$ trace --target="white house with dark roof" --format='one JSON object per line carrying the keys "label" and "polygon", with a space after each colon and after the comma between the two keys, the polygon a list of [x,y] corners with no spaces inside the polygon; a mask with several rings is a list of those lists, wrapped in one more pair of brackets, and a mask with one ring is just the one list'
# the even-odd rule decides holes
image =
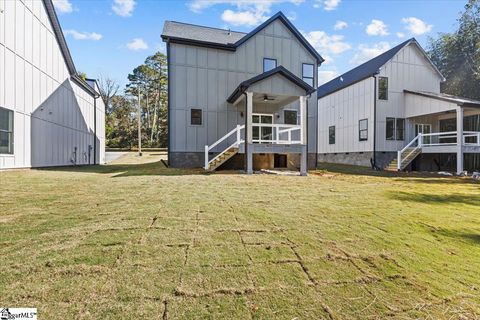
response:
{"label": "white house with dark roof", "polygon": [[175,167],[204,167],[207,171],[219,168],[245,168],[248,173],[264,168],[300,168],[301,174],[306,174],[307,166],[316,166],[317,144],[317,70],[323,59],[286,17],[280,11],[249,33],[244,33],[170,21],[165,22],[162,38],[167,44],[169,79],[169,104],[168,108],[169,130],[169,165]]}
{"label": "white house with dark roof", "polygon": [[388,51],[328,82],[318,88],[318,161],[369,166],[391,170],[426,170],[430,171],[451,170],[459,173],[466,169],[471,171],[480,169],[480,101],[440,93],[440,85],[444,78],[415,39],[409,39]]}
{"label": "white house with dark roof", "polygon": [[98,93],[98,88],[94,80],[85,81],[77,76],[77,72],[65,40],[51,0],[34,1],[30,0],[0,1],[0,169],[77,165],[105,163],[105,149],[104,104]]}

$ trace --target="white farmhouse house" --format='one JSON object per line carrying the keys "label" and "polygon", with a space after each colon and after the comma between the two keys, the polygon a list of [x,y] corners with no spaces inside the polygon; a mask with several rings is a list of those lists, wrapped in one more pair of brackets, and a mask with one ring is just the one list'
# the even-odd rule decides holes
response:
{"label": "white farmhouse house", "polygon": [[79,78],[62,32],[51,0],[0,0],[0,169],[92,164],[105,162],[104,116],[104,103],[98,93],[98,88],[93,80],[85,81]]}
{"label": "white farmhouse house", "polygon": [[428,57],[416,40],[412,38],[384,53],[319,87],[317,91],[318,101],[318,162],[327,162],[372,166],[382,169],[397,170],[449,170],[459,172],[480,169],[480,101],[440,93],[440,85],[445,79]]}

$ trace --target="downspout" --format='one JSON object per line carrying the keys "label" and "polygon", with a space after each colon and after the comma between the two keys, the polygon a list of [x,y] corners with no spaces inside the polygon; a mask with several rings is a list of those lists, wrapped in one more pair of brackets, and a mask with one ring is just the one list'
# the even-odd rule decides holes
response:
{"label": "downspout", "polygon": [[377,122],[376,118],[377,104],[377,80],[376,76],[379,72],[377,71],[376,73],[372,75],[372,76],[374,80],[374,88],[373,99],[374,104],[373,123],[373,158],[372,169],[375,170],[377,169],[376,160],[376,132]]}
{"label": "downspout", "polygon": [[97,137],[97,126],[96,122],[97,122],[96,102],[99,95],[95,95],[94,98],[94,139],[93,148],[94,152],[93,163],[95,165],[97,164],[96,155],[97,145],[96,141]]}
{"label": "downspout", "polygon": [[247,166],[248,156],[247,152],[248,152],[247,148],[248,142],[247,144],[248,139],[247,137],[248,133],[247,126],[248,112],[248,108],[247,104],[248,104],[246,91],[245,93],[244,91],[245,101],[245,118],[244,137],[244,165],[245,171],[246,173],[248,169]]}
{"label": "downspout", "polygon": [[170,64],[170,41],[171,40],[167,39],[166,47],[167,51],[167,162],[169,167],[171,164],[171,124],[170,126],[171,118],[171,110],[170,83],[170,75],[171,71]]}

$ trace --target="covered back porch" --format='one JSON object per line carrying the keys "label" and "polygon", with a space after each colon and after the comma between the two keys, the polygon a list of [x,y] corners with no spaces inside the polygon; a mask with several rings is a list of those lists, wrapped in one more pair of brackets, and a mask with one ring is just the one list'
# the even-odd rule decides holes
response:
{"label": "covered back porch", "polygon": [[[442,94],[406,91],[406,118],[410,128],[409,141],[403,149],[398,152],[397,167],[400,171],[419,154],[426,154],[425,159],[430,159],[437,162],[441,159],[447,159],[450,163],[455,162],[455,171],[459,174],[464,171],[466,156],[471,170],[480,169],[475,167],[480,164],[475,164],[476,160],[472,162],[472,155],[480,155],[480,101]],[[435,154],[451,155],[449,157],[441,156],[434,158]],[[436,165],[441,168],[440,163]]]}
{"label": "covered back porch", "polygon": [[[226,135],[213,144],[205,146],[205,170],[213,170],[238,153],[244,155],[245,170],[249,174],[253,173],[254,168],[262,166],[266,168],[275,167],[278,163],[282,163],[282,167],[300,167],[300,175],[306,175],[307,169],[307,127],[307,96],[314,92],[313,88],[281,66],[242,82],[229,97],[227,101],[239,112],[244,121]],[[227,143],[225,147],[212,154],[210,152],[230,139],[231,144]]]}

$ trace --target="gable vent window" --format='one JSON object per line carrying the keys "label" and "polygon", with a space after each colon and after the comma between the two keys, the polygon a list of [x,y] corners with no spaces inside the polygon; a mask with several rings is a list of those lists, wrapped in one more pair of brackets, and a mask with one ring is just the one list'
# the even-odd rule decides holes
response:
{"label": "gable vent window", "polygon": [[191,125],[202,125],[202,110],[200,109],[191,109]]}
{"label": "gable vent window", "polygon": [[4,108],[0,108],[0,154],[13,154],[13,111]]}
{"label": "gable vent window", "polygon": [[276,59],[268,58],[264,58],[263,61],[263,72],[266,72],[271,70],[277,67],[277,61]]}
{"label": "gable vent window", "polygon": [[379,77],[378,84],[378,99],[381,100],[388,100],[388,78],[386,77]]}
{"label": "gable vent window", "polygon": [[314,85],[314,65],[312,64],[303,63],[302,66],[302,77],[303,81],[313,87]]}

